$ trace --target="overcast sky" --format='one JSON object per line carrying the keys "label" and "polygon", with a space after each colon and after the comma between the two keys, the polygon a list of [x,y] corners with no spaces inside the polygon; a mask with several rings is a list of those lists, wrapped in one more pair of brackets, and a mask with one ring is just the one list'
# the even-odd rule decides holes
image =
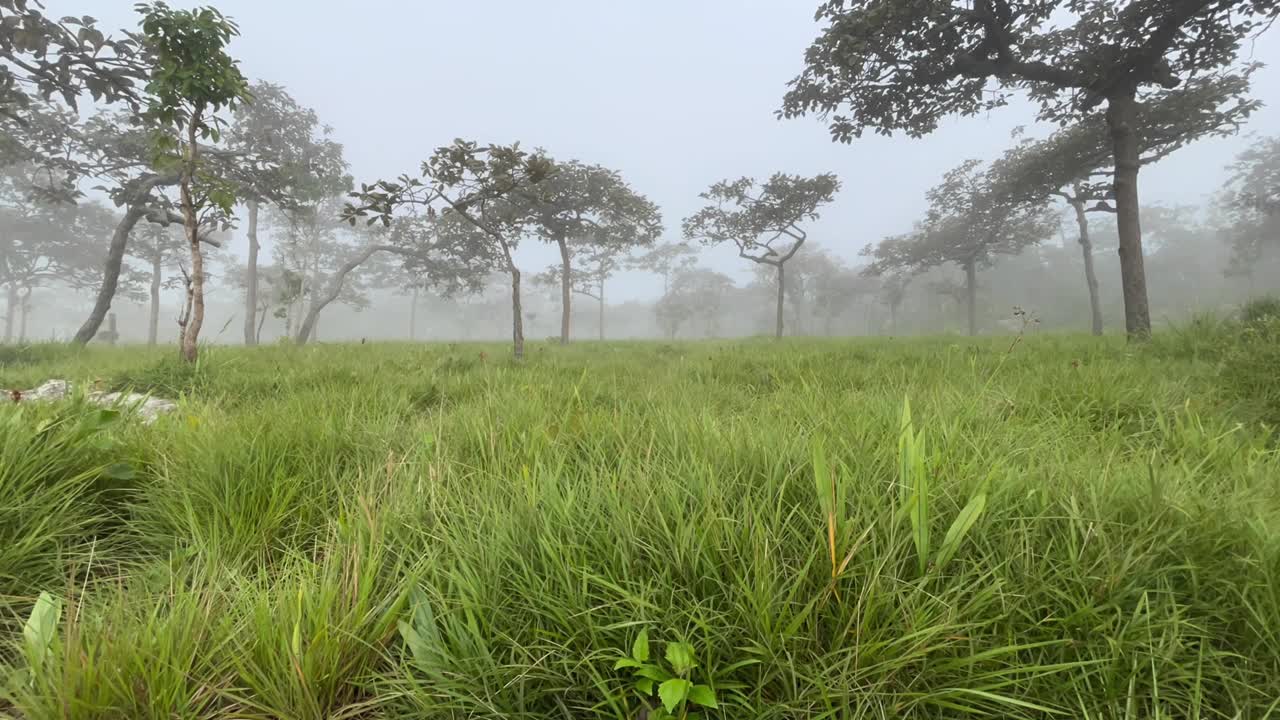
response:
{"label": "overcast sky", "polygon": [[[818,0],[655,0],[627,3],[592,0],[489,0],[485,2],[426,0],[215,0],[213,4],[241,26],[231,51],[248,77],[280,83],[336,130],[358,183],[415,171],[433,149],[458,137],[544,148],[556,158],[574,158],[614,168],[662,207],[669,239],[679,239],[680,220],[699,206],[697,194],[719,178],[834,171],[843,181],[843,191],[810,231],[810,239],[855,262],[862,246],[907,229],[924,210],[924,193],[946,170],[968,157],[993,158],[1009,145],[1011,129],[1024,124],[1036,133],[1033,107],[1021,103],[981,117],[950,120],[928,139],[868,137],[848,145],[834,144],[818,119],[776,120],[785,85],[802,68],[803,52],[820,28],[812,19]],[[1226,165],[1246,140],[1234,138],[1196,144],[1143,173],[1142,190],[1146,203],[1199,203],[1220,186]],[[48,0],[50,14],[93,14],[108,28],[136,26],[133,0]],[[1255,94],[1270,106],[1280,104],[1280,73],[1269,67],[1256,76]],[[652,278],[634,274],[618,281],[613,297],[654,297]],[[705,262],[745,278],[750,268],[729,249],[705,252]],[[1252,57],[1271,65],[1280,59],[1279,30],[1257,42]],[[520,255],[521,267],[537,272],[555,259],[548,248],[528,247]],[[1274,133],[1280,114],[1271,106],[1254,116],[1249,130]],[[172,6],[211,4],[170,0]]]}

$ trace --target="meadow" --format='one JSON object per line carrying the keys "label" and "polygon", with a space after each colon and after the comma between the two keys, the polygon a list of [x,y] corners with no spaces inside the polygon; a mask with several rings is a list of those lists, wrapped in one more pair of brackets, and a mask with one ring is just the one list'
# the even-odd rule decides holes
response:
{"label": "meadow", "polygon": [[669,699],[676,718],[1280,718],[1280,454],[1260,396],[1276,363],[1252,368],[1260,391],[1230,381],[1244,363],[1212,327],[1164,333],[1146,347],[1082,336],[570,344],[533,343],[521,364],[500,345],[392,344],[206,348],[196,366],[179,363],[174,349],[29,347],[0,353],[0,387],[30,387],[55,376],[180,399],[180,410],[152,425],[77,403],[0,406],[0,718],[652,718]]}

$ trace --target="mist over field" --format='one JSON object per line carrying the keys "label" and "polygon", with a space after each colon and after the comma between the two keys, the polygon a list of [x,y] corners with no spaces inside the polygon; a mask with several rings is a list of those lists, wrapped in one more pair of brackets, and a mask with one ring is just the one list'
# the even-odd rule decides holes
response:
{"label": "mist over field", "polygon": [[0,720],[591,720],[1272,719],[1280,708],[1280,128],[1276,0],[930,0],[539,2],[0,0]]}

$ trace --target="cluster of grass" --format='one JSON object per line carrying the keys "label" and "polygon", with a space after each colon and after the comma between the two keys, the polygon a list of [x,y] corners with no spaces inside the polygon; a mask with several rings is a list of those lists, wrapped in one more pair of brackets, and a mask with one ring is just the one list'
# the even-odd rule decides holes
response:
{"label": "cluster of grass", "polygon": [[503,360],[500,347],[383,345],[210,349],[197,368],[181,368],[162,350],[42,351],[41,362],[0,365],[0,386],[29,386],[49,377],[71,377],[180,398],[180,411],[149,427],[80,406],[0,408],[0,711],[21,718],[633,718],[642,707],[629,670],[613,668],[641,634],[695,648],[698,677],[719,700],[705,718],[949,718],[963,716],[1117,718],[1263,718],[1280,710],[1280,458],[1266,426],[1239,422],[1239,404],[1222,389],[1222,361],[1158,346],[1133,350],[1117,338],[1038,337],[1023,342],[915,340],[535,345],[522,365]]}

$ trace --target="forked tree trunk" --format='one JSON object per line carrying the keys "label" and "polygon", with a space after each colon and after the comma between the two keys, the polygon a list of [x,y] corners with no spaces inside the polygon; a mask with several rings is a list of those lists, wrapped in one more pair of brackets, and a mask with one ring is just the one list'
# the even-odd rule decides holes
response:
{"label": "forked tree trunk", "polygon": [[571,294],[572,288],[571,265],[571,256],[566,240],[562,237],[556,237],[559,248],[562,262],[561,275],[561,290],[562,310],[560,343],[564,345],[569,343],[571,319]]}
{"label": "forked tree trunk", "polygon": [[152,269],[150,285],[150,305],[148,335],[148,346],[156,346],[158,339],[162,261],[162,249],[157,238],[152,257]]}
{"label": "forked tree trunk", "polygon": [[1093,248],[1090,236],[1088,220],[1084,201],[1080,199],[1077,191],[1076,198],[1070,202],[1074,210],[1079,231],[1079,242],[1082,252],[1085,274],[1089,295],[1091,311],[1091,325],[1093,335],[1100,337],[1103,333],[1103,319],[1100,302],[1099,291],[1099,284],[1097,279],[1093,256]]}
{"label": "forked tree trunk", "polygon": [[777,271],[778,290],[776,302],[776,326],[775,330],[777,338],[782,338],[784,331],[784,304],[785,282],[785,270],[783,262],[776,265]]}
{"label": "forked tree trunk", "polygon": [[258,282],[258,257],[260,248],[257,231],[258,227],[258,202],[254,197],[246,200],[247,214],[247,223],[248,255],[246,270],[246,285],[245,306],[244,339],[245,344],[250,346],[258,344],[258,336],[256,329],[259,325],[254,321],[257,308]]}
{"label": "forked tree trunk", "polygon": [[187,362],[194,363],[198,356],[198,343],[205,313],[203,258],[198,229],[198,218],[191,186],[198,158],[197,133],[201,113],[197,109],[188,120],[187,142],[184,172],[180,185],[180,199],[184,228],[191,259],[191,312],[183,326],[181,356]]}
{"label": "forked tree trunk", "polygon": [[1135,131],[1137,114],[1135,91],[1116,93],[1110,97],[1106,117],[1112,138],[1115,170],[1114,187],[1119,235],[1119,253],[1122,286],[1125,308],[1126,332],[1130,340],[1144,340],[1150,338],[1151,326],[1143,254],[1138,185],[1140,162],[1139,140]]}
{"label": "forked tree trunk", "polygon": [[977,335],[976,289],[976,261],[970,260],[964,264],[966,283],[965,290],[967,309],[968,332],[971,337]]}
{"label": "forked tree trunk", "polygon": [[304,345],[307,341],[315,339],[315,331],[320,313],[326,306],[335,300],[340,294],[347,275],[358,267],[379,251],[395,251],[387,246],[378,245],[367,247],[345,263],[338,269],[321,295],[314,298],[299,328],[295,341],[299,345]]}

